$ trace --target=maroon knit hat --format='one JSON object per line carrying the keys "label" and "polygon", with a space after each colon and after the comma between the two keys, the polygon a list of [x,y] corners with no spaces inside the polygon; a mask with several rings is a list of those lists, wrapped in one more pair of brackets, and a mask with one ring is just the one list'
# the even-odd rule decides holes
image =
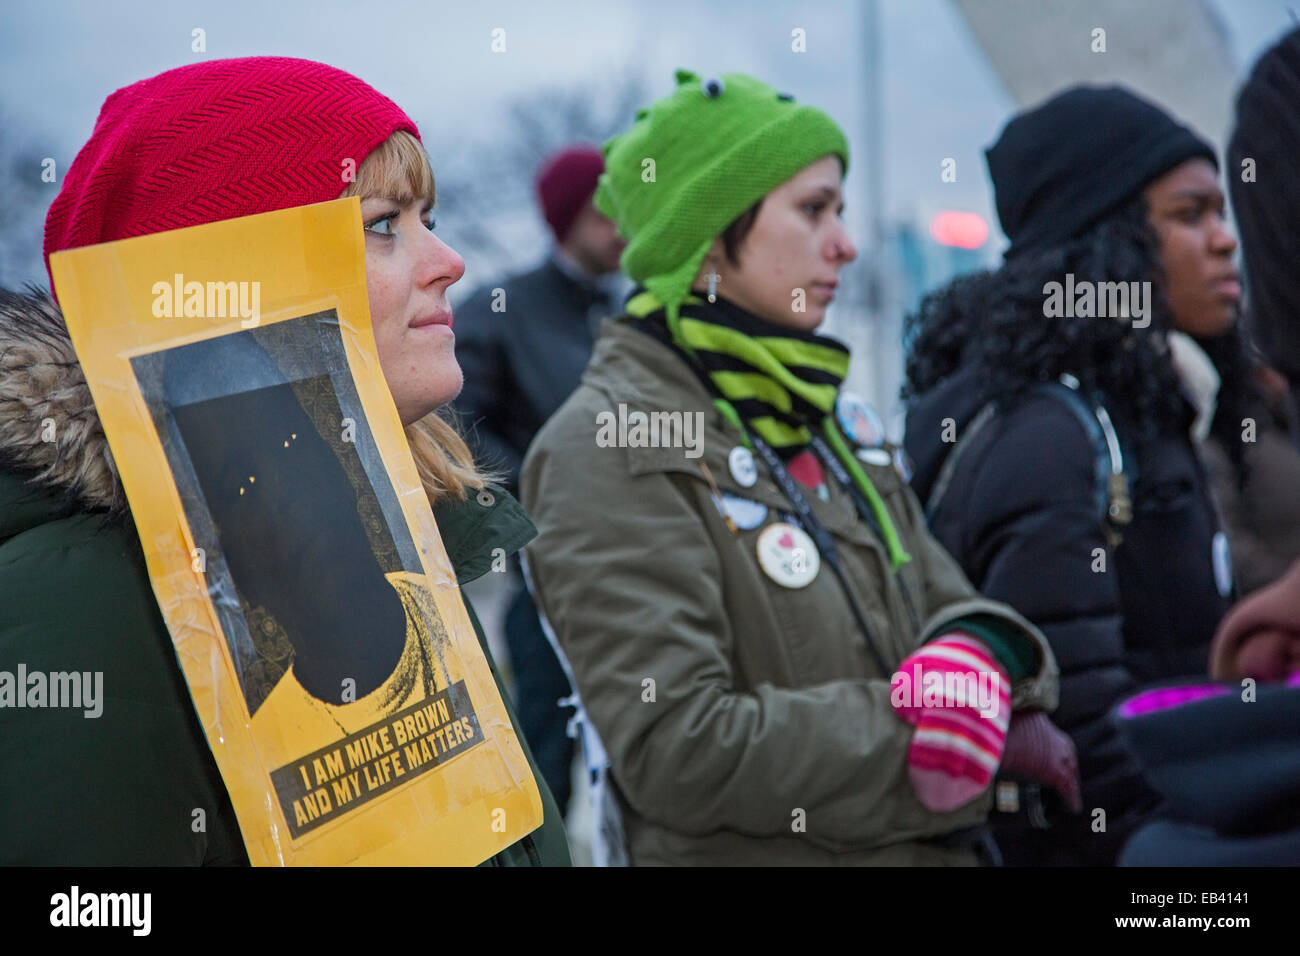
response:
{"label": "maroon knit hat", "polygon": [[399,129],[419,137],[415,124],[397,105],[354,76],[321,63],[294,58],[254,57],[206,61],[174,69],[115,91],[104,103],[91,136],[72,164],[46,218],[44,248],[47,271],[51,252],[336,199],[345,187],[346,159],[359,166],[368,153]]}
{"label": "maroon knit hat", "polygon": [[590,146],[576,146],[556,153],[547,160],[537,177],[537,190],[544,216],[557,240],[562,242],[585,204],[595,192],[599,177],[604,170],[604,161],[600,150]]}

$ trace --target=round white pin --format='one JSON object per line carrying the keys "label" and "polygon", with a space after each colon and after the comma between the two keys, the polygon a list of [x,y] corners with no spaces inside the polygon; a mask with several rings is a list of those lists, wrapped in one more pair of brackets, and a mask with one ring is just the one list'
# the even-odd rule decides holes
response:
{"label": "round white pin", "polygon": [[741,486],[747,488],[752,487],[757,481],[757,470],[754,457],[751,451],[743,446],[735,446],[729,454],[729,468],[732,478]]}
{"label": "round white pin", "polygon": [[725,511],[739,529],[744,530],[751,530],[760,526],[767,517],[768,507],[763,503],[722,492],[721,499]]}
{"label": "round white pin", "polygon": [[785,522],[780,522],[769,526],[760,533],[756,546],[758,561],[763,572],[772,580],[781,586],[793,589],[803,588],[815,579],[820,569],[820,556],[811,537],[800,528]]}
{"label": "round white pin", "polygon": [[889,451],[882,448],[863,448],[856,451],[856,456],[865,463],[877,466],[887,467],[893,464],[893,459]]}
{"label": "round white pin", "polygon": [[835,407],[837,419],[845,435],[858,444],[867,447],[880,446],[885,440],[885,430],[883,421],[874,407],[859,395],[849,391],[841,391],[837,398]]}

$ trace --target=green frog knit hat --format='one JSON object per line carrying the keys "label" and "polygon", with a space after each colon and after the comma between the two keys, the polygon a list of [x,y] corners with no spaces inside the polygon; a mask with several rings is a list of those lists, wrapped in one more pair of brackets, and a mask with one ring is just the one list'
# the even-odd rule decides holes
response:
{"label": "green frog knit hat", "polygon": [[744,74],[728,74],[703,81],[689,70],[676,71],[677,91],[638,112],[633,128],[603,144],[606,169],[600,177],[594,199],[596,207],[616,223],[620,234],[628,241],[620,262],[628,277],[641,284],[666,306],[672,325],[713,240],[753,204],[808,165],[825,156],[837,155],[848,168],[848,143],[842,131],[823,111],[796,103],[793,97]]}

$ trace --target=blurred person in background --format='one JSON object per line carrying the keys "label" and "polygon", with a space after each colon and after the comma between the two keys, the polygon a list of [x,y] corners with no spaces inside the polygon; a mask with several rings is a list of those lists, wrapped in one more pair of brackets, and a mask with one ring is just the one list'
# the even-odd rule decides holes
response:
{"label": "blurred person in background", "polygon": [[[1237,391],[1245,402],[1220,402],[1212,427],[1201,449],[1230,546],[1236,581],[1242,595],[1254,592],[1281,578],[1300,554],[1300,458],[1287,378],[1260,358],[1253,344],[1245,368],[1235,367],[1245,386]],[[1219,340],[1201,343],[1217,369],[1224,364],[1223,347],[1237,348],[1237,337],[1225,337]],[[1240,354],[1228,357],[1228,362],[1240,362]]]}
{"label": "blurred person in background", "polygon": [[1300,188],[1294,179],[1296,146],[1300,134],[1295,97],[1300,88],[1300,31],[1292,31],[1262,56],[1238,95],[1235,130],[1229,144],[1229,187],[1242,238],[1248,292],[1249,320],[1253,337],[1269,362],[1289,382],[1292,417],[1300,410],[1300,282],[1296,279],[1295,265],[1300,259]]}
{"label": "blurred person in background", "polygon": [[[912,486],[926,506],[932,529],[984,596],[1009,603],[1044,630],[1061,666],[1061,706],[1055,717],[1077,744],[1086,814],[1068,814],[1049,792],[1009,774],[999,785],[999,810],[990,818],[1007,863],[1018,865],[1110,865],[1126,837],[1161,803],[1120,741],[1111,711],[1120,698],[1147,682],[1205,672],[1212,635],[1234,592],[1230,558],[1195,442],[1207,434],[1217,405],[1236,408],[1245,366],[1235,324],[1241,294],[1213,147],[1158,108],[1121,87],[1071,87],[1011,120],[987,155],[1002,226],[1011,242],[1001,269],[965,277],[928,296],[908,322],[906,447],[916,465]],[[1206,347],[1222,357],[1217,372]]]}
{"label": "blurred person in background", "polygon": [[[591,199],[605,162],[597,148],[574,145],[546,159],[536,179],[536,195],[555,242],[544,262],[530,271],[480,289],[457,309],[457,356],[465,375],[465,386],[455,404],[465,426],[470,446],[482,467],[504,471],[507,488],[517,494],[521,461],[535,434],[576,387],[590,357],[600,322],[617,310],[619,256],[624,246],[611,220],[595,209]],[[567,811],[574,746],[566,732],[568,714],[557,702],[569,694],[569,684],[542,629],[530,593],[516,575],[516,592],[507,611],[504,628],[515,682],[515,698],[525,734],[562,811]]]}
{"label": "blurred person in background", "polygon": [[[1167,815],[1138,831],[1124,849],[1121,863],[1137,866],[1186,865],[1295,865],[1300,859],[1300,560],[1276,581],[1246,597],[1229,611],[1214,637],[1209,672],[1221,684],[1152,691],[1125,702],[1120,709],[1122,733],[1151,781],[1171,804]],[[1300,147],[1300,30],[1292,30],[1261,56],[1237,97],[1235,129],[1228,147],[1228,182],[1242,241],[1251,328],[1266,360],[1288,380],[1293,417],[1300,390],[1300,283],[1294,266],[1300,256],[1300,191],[1293,176]],[[1286,489],[1294,503],[1297,484]]]}

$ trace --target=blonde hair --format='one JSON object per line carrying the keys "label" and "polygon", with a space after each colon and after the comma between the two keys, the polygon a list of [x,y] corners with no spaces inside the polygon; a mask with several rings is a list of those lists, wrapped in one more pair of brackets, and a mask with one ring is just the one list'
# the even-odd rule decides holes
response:
{"label": "blonde hair", "polygon": [[[432,505],[447,499],[465,499],[468,490],[479,490],[496,477],[479,470],[467,445],[457,428],[436,411],[405,427],[405,433],[424,488]],[[436,201],[436,184],[428,157],[419,141],[407,131],[398,130],[372,150],[356,169],[355,178],[342,192],[340,198],[355,196],[388,198],[403,205],[414,199],[425,198],[432,202]]]}

